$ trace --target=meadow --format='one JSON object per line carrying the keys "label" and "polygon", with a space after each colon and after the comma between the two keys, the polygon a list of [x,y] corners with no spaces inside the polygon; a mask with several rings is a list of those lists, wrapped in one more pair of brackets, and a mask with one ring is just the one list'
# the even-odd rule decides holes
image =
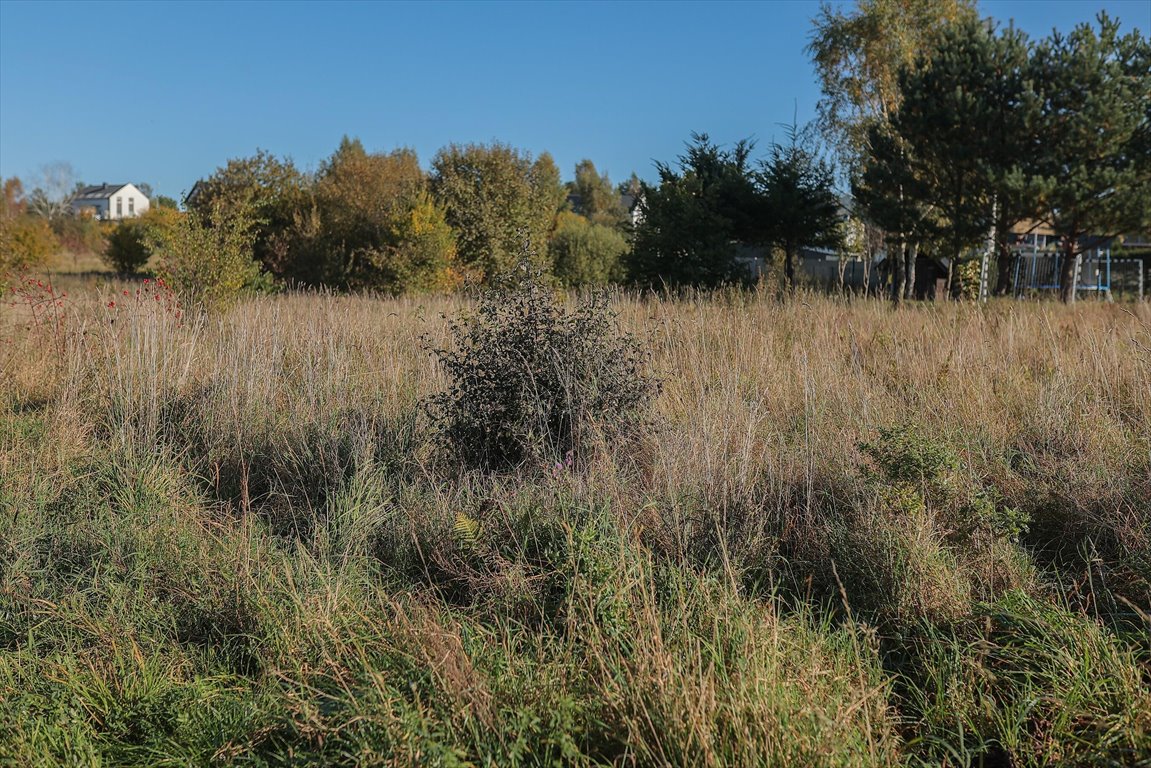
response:
{"label": "meadow", "polygon": [[451,320],[470,310],[464,297],[383,298],[292,293],[249,299],[212,316],[184,309],[162,285],[114,282],[19,286],[0,311],[0,765],[865,766],[1151,766],[1151,305],[944,302],[895,308],[875,300],[802,295],[785,302],[755,291],[662,297],[617,293],[609,301],[621,327],[636,336],[660,385],[636,440],[603,443],[576,461],[526,461],[511,470],[463,470],[444,461],[422,404],[450,384],[432,349],[452,347]]}

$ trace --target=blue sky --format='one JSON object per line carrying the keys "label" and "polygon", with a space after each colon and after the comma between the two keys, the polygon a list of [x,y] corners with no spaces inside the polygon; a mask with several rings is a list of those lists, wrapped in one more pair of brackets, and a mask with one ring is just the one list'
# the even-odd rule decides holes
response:
{"label": "blue sky", "polygon": [[[176,197],[231,157],[251,155],[258,147],[293,158],[302,168],[312,168],[333,151],[343,134],[360,137],[370,151],[412,146],[426,166],[437,149],[449,143],[502,141],[535,153],[550,151],[567,179],[577,161],[588,156],[617,182],[633,172],[652,179],[654,159],[673,160],[692,131],[706,131],[721,143],[755,135],[763,148],[797,112],[800,123],[812,118],[820,93],[804,49],[818,4],[802,0],[755,3],[574,3],[192,2],[28,2],[0,0],[0,175],[31,179],[44,164],[67,161],[85,183],[148,181],[157,192]],[[1146,34],[1151,30],[1151,0],[983,0],[980,12],[1020,27],[1035,37],[1091,19],[1103,9]]]}

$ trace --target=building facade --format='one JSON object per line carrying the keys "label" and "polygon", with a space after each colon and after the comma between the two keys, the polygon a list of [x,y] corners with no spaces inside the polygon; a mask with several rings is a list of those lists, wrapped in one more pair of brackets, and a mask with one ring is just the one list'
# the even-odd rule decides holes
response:
{"label": "building facade", "polygon": [[73,211],[77,214],[88,214],[100,220],[117,220],[139,216],[149,209],[150,202],[147,196],[134,185],[130,184],[106,184],[84,187],[75,194],[71,203]]}

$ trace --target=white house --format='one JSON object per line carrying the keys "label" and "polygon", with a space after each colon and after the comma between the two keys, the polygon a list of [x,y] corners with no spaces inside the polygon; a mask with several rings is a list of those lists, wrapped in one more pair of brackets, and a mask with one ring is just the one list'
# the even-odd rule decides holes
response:
{"label": "white house", "polygon": [[134,185],[130,184],[106,184],[84,187],[74,195],[71,202],[72,210],[78,214],[86,211],[91,212],[95,218],[103,220],[117,220],[139,216],[150,208],[149,198]]}

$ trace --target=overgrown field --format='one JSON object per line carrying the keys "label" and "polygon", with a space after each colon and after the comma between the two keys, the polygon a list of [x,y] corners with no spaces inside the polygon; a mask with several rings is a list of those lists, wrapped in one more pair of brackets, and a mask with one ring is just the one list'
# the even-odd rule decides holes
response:
{"label": "overgrown field", "polygon": [[646,363],[662,383],[626,439],[603,440],[573,457],[529,453],[515,469],[467,469],[445,457],[424,402],[451,383],[431,350],[452,348],[451,320],[469,309],[462,298],[387,299],[293,295],[248,300],[218,316],[185,313],[154,283],[76,289],[58,305],[32,285],[0,314],[0,765],[259,765],[1018,766],[1151,766],[1151,309],[1149,305],[951,304],[905,307],[813,297],[782,303],[749,292],[676,299],[614,297],[619,322],[651,354]]}

